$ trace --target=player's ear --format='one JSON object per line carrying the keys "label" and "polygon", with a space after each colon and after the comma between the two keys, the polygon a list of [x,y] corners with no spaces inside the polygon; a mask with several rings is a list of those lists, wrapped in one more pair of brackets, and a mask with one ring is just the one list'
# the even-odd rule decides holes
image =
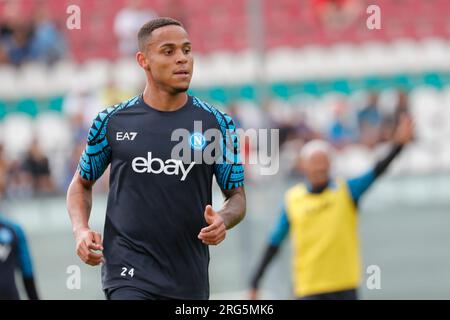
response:
{"label": "player's ear", "polygon": [[147,59],[144,54],[140,50],[136,55],[136,59],[139,65],[145,70],[149,71],[150,69],[150,67]]}

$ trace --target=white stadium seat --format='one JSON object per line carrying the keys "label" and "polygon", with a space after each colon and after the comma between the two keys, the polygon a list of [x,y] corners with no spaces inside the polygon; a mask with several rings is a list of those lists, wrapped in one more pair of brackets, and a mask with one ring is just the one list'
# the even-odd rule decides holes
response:
{"label": "white stadium seat", "polygon": [[45,153],[51,153],[60,150],[70,149],[72,146],[72,135],[69,122],[62,114],[55,112],[46,112],[38,115],[34,122],[34,129],[35,135]]}
{"label": "white stadium seat", "polygon": [[144,72],[134,59],[121,59],[116,62],[112,67],[112,76],[115,82],[121,89],[128,90],[137,90],[143,88],[145,83],[145,74]]}
{"label": "white stadium seat", "polygon": [[76,75],[78,67],[77,65],[70,61],[63,60],[58,62],[54,65],[52,67],[49,71],[48,83],[49,89],[54,93],[58,94],[68,92],[73,85],[74,80],[72,79],[76,78]]}
{"label": "white stadium seat", "polygon": [[20,93],[18,86],[17,76],[17,72],[15,68],[11,66],[7,65],[0,65],[0,98],[9,99],[13,99],[19,97]]}
{"label": "white stadium seat", "polygon": [[13,159],[26,151],[30,145],[34,137],[33,124],[33,119],[29,116],[25,114],[21,113],[14,113],[6,116],[3,122],[3,133],[1,138],[3,145],[4,143],[6,153],[10,155]]}
{"label": "white stadium seat", "polygon": [[392,48],[382,43],[376,42],[367,42],[361,46],[362,55],[365,59],[364,60],[364,67],[366,74],[376,74],[383,75],[392,73],[392,68],[395,67],[390,56],[392,53]]}
{"label": "white stadium seat", "polygon": [[424,70],[429,70],[450,71],[450,47],[448,42],[441,39],[430,38],[418,43],[421,48],[421,53],[418,58],[423,62]]}
{"label": "white stadium seat", "polygon": [[392,50],[390,52],[390,56],[385,57],[393,62],[390,66],[391,70],[391,73],[401,73],[405,72],[409,73],[414,72],[419,72],[423,69],[423,65],[422,60],[420,56],[420,49],[417,43],[411,40],[402,39],[393,42],[390,46]]}
{"label": "white stadium seat", "polygon": [[31,97],[46,97],[51,93],[51,89],[48,84],[49,82],[49,70],[47,66],[43,64],[35,63],[28,63],[21,66],[18,70],[18,79],[17,77],[18,88],[22,96]]}
{"label": "white stadium seat", "polygon": [[110,63],[108,60],[102,59],[97,59],[95,60],[91,60],[87,62],[81,67],[80,71],[84,73],[84,77],[89,85],[92,89],[100,89],[107,85],[109,80],[114,78],[112,77],[113,73],[112,70],[114,67],[114,63]]}

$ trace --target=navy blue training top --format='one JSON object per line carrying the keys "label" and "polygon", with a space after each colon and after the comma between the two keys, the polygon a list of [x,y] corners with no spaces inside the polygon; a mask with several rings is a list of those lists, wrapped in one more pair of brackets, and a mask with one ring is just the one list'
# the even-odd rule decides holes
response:
{"label": "navy blue training top", "polygon": [[[145,103],[141,95],[100,112],[94,120],[88,136],[87,146],[81,157],[78,169],[84,179],[97,180],[111,163],[108,201],[103,241],[105,261],[102,267],[103,289],[132,286],[163,296],[184,299],[209,299],[209,280],[208,276],[209,250],[196,236],[205,225],[204,214],[205,207],[212,202],[212,181],[214,175],[222,191],[244,186],[244,172],[239,153],[239,142],[232,119],[208,104],[190,95],[185,105],[175,111],[169,112],[158,111]],[[206,153],[214,155],[214,162],[202,161],[201,157]],[[177,129],[188,133],[188,139],[177,139]],[[220,137],[208,135],[208,130],[221,133]],[[178,156],[172,152],[178,149]]]}

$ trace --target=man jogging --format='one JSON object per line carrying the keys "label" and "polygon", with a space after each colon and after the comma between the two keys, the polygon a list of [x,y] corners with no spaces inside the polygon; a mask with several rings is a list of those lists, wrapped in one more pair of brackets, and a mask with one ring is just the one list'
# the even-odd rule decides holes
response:
{"label": "man jogging", "polygon": [[[203,101],[187,94],[193,70],[193,59],[188,35],[180,22],[170,18],[157,18],[145,24],[138,33],[139,51],[136,56],[137,62],[145,72],[147,83],[143,93],[125,102],[100,112],[94,120],[88,136],[87,146],[81,157],[78,169],[68,189],[67,204],[75,236],[77,253],[84,262],[94,266],[102,263],[102,278],[103,288],[108,299],[209,299],[209,280],[208,275],[209,253],[208,245],[218,245],[225,237],[226,231],[240,222],[245,214],[244,172],[239,155],[239,143],[232,119]],[[111,163],[109,191],[103,242],[100,234],[90,229],[88,222],[92,203],[92,186]],[[223,155],[216,156],[216,162],[198,161],[197,155],[207,151],[211,143],[204,132],[210,129],[218,131],[223,135],[220,143]],[[185,154],[174,158],[173,149],[179,142],[173,140],[173,132],[180,129],[190,133],[190,157]],[[213,175],[225,196],[224,206],[219,210],[211,208]]]}

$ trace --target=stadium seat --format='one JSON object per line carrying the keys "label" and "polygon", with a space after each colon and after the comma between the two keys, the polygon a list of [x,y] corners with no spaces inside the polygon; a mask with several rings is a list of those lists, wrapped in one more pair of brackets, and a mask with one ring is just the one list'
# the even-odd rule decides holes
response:
{"label": "stadium seat", "polygon": [[121,88],[127,90],[138,90],[139,88],[143,88],[144,80],[144,72],[136,62],[135,60],[130,58],[131,59],[121,59],[116,62],[114,67],[112,70],[112,76],[116,84]]}
{"label": "stadium seat", "polygon": [[20,90],[18,90],[18,79],[16,70],[14,67],[7,65],[0,65],[0,97],[4,99],[14,99],[20,96]]}
{"label": "stadium seat", "polygon": [[21,66],[18,70],[17,78],[18,88],[22,95],[26,97],[44,97],[48,96],[51,91],[48,85],[49,81],[48,76],[48,70],[47,66],[42,64],[36,63],[28,63]]}
{"label": "stadium seat", "polygon": [[262,71],[262,63],[258,60],[258,56],[253,52],[249,50],[238,52],[232,55],[231,58],[233,67],[236,73],[233,79],[233,84],[246,83],[252,83],[257,79],[257,75],[264,75],[258,71]]}
{"label": "stadium seat", "polygon": [[302,59],[297,61],[298,65],[302,65],[302,71],[305,79],[322,79],[327,77],[327,66],[330,62],[329,57],[326,52],[327,49],[323,47],[314,45],[303,47],[302,52]]}
{"label": "stadium seat", "polygon": [[359,65],[360,59],[358,55],[359,51],[354,49],[354,45],[343,43],[337,45],[331,46],[326,52],[327,59],[328,63],[326,63],[327,76],[331,77],[354,76],[361,75],[361,69]]}
{"label": "stadium seat", "polygon": [[300,71],[299,65],[306,64],[301,57],[300,53],[295,51],[291,48],[285,47],[281,47],[268,52],[266,58],[266,65],[261,67],[265,68],[265,76],[270,79],[274,81],[281,80],[289,80],[302,78],[306,74]]}
{"label": "stadium seat", "polygon": [[226,52],[217,52],[210,55],[205,59],[208,65],[208,70],[209,74],[208,77],[211,82],[210,84],[213,85],[219,84],[228,85],[233,84],[235,80],[235,72],[233,64],[233,60],[231,54]]}
{"label": "stadium seat", "polygon": [[420,72],[423,68],[422,59],[420,59],[420,55],[418,53],[419,49],[416,43],[409,39],[398,39],[392,43],[391,47],[392,49],[390,58],[392,61],[392,72],[402,73],[405,72]]}
{"label": "stadium seat", "polygon": [[77,72],[78,66],[74,62],[67,60],[62,60],[57,63],[49,70],[48,85],[50,90],[56,93],[64,93],[68,92],[73,85],[74,80],[73,79]]}
{"label": "stadium seat", "polygon": [[49,154],[63,150],[67,152],[71,150],[72,144],[72,134],[70,129],[70,125],[67,120],[62,114],[55,112],[46,112],[38,115],[34,122],[34,128],[35,136],[38,140],[45,153]]}
{"label": "stadium seat", "polygon": [[104,87],[108,82],[111,77],[113,68],[108,60],[104,59],[93,59],[84,63],[80,71],[83,72],[90,87],[100,89]]}
{"label": "stadium seat", "polygon": [[434,38],[428,38],[428,39],[421,41],[420,45],[422,49],[421,59],[424,64],[424,70],[429,70],[450,71],[450,46],[448,42],[440,39]]}
{"label": "stadium seat", "polygon": [[33,125],[33,121],[31,117],[25,114],[21,113],[14,113],[6,116],[3,122],[3,133],[1,138],[3,143],[5,147],[5,151],[13,158],[17,157],[22,154],[27,150],[31,143],[34,137]]}

